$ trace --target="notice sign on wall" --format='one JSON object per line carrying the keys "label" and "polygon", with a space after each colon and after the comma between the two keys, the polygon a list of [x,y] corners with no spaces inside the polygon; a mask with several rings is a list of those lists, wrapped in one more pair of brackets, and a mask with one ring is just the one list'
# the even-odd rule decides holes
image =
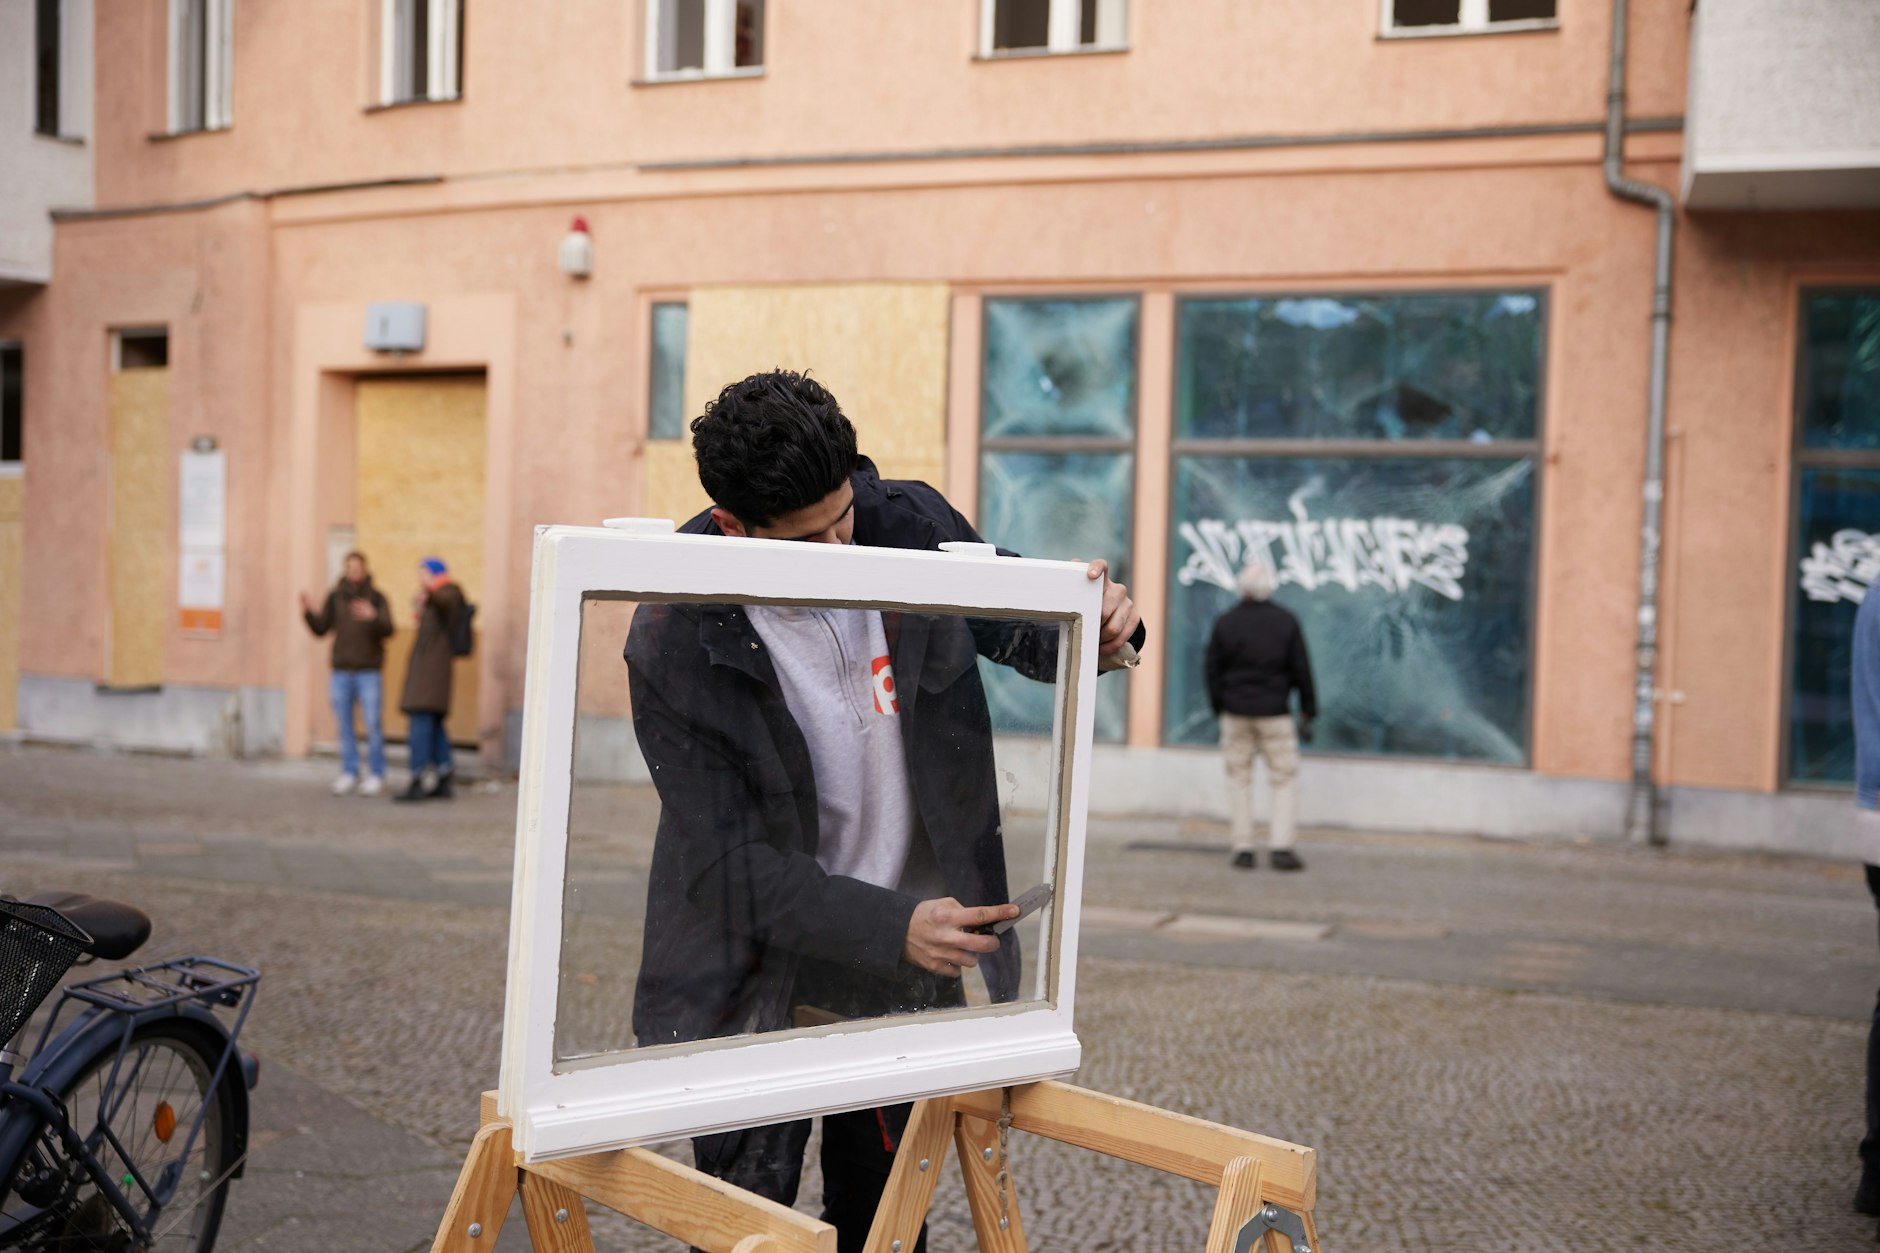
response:
{"label": "notice sign on wall", "polygon": [[181,455],[179,498],[179,567],[178,604],[181,629],[189,632],[215,634],[222,630],[225,598],[225,537],[226,459],[222,450],[189,450]]}

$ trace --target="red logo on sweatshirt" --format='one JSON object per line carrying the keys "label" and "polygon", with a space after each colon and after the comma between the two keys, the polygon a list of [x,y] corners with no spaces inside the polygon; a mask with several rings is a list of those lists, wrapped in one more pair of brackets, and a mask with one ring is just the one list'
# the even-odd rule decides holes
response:
{"label": "red logo on sweatshirt", "polygon": [[875,658],[871,664],[875,707],[878,713],[885,715],[899,713],[898,699],[895,695],[895,679],[889,658],[884,655]]}

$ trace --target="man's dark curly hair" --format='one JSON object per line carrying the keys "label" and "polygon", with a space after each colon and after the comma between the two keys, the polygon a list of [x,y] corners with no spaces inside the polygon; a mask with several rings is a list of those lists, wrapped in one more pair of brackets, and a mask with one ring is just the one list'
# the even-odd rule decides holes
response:
{"label": "man's dark curly hair", "polygon": [[690,425],[701,484],[717,506],[728,511],[748,528],[768,527],[779,517],[816,504],[841,486],[858,464],[856,431],[828,390],[804,374],[778,369],[753,375],[727,386]]}

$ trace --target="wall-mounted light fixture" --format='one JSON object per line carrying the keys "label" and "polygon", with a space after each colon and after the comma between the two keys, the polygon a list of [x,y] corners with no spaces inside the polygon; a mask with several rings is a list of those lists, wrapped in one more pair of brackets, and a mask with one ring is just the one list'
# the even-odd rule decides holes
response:
{"label": "wall-mounted light fixture", "polygon": [[573,220],[569,231],[560,244],[558,258],[561,271],[572,278],[585,279],[591,276],[594,263],[594,247],[585,217],[576,216]]}

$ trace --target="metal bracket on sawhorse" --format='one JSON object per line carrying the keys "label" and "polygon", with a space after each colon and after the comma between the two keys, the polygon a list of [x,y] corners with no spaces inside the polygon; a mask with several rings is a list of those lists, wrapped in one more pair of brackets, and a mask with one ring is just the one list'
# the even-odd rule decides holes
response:
{"label": "metal bracket on sawhorse", "polygon": [[1270,1231],[1277,1231],[1289,1239],[1294,1253],[1315,1253],[1307,1234],[1304,1222],[1298,1213],[1268,1203],[1240,1228],[1233,1253],[1251,1253]]}

